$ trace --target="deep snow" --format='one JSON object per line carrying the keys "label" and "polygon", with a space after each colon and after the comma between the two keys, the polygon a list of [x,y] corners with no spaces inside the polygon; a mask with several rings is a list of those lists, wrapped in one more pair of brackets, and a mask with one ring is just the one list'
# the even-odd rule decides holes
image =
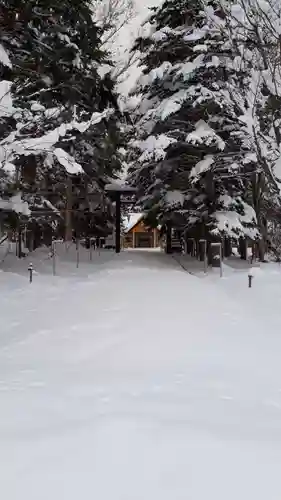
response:
{"label": "deep snow", "polygon": [[[71,258],[59,261],[62,276],[49,276],[43,255],[32,257],[39,271],[30,286],[26,273],[0,272],[0,312],[1,316],[0,355],[0,487],[2,500],[171,500],[251,500],[280,500],[281,488],[281,315],[281,272],[278,265],[268,265],[255,272],[253,289],[247,288],[247,270],[234,271],[226,266],[223,280],[215,273],[196,276],[183,271],[174,260],[155,252],[130,252],[114,257],[111,253],[95,254],[92,263],[86,263],[86,259],[77,271]],[[5,260],[1,268],[10,268]]]}

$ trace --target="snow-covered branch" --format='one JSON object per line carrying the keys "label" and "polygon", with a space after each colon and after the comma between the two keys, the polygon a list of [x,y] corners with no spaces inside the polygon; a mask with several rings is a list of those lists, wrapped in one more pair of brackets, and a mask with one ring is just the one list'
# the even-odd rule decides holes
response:
{"label": "snow-covered branch", "polygon": [[[90,120],[83,122],[79,122],[75,119],[68,123],[65,123],[41,136],[35,138],[21,139],[16,132],[12,132],[8,137],[0,141],[0,166],[5,170],[11,173],[13,165],[13,161],[20,156],[27,156],[41,154],[53,154],[60,164],[71,174],[79,173],[83,171],[82,166],[75,161],[74,158],[62,149],[56,147],[62,138],[65,138],[68,132],[84,133],[91,127],[99,123],[110,115],[114,111],[111,109],[107,109],[103,112],[94,112]],[[23,127],[18,126],[19,136],[23,131]]]}

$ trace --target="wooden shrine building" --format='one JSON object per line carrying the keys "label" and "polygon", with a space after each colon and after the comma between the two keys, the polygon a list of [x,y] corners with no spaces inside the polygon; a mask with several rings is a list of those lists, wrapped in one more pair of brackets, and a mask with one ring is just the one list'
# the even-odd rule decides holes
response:
{"label": "wooden shrine building", "polygon": [[124,218],[123,223],[123,248],[155,248],[159,247],[160,243],[160,227],[154,228],[147,226],[144,221],[144,214],[140,213],[131,213]]}

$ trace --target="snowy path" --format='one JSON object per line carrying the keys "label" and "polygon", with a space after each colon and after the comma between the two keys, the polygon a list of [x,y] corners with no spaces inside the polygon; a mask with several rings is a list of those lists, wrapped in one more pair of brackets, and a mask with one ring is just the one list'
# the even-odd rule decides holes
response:
{"label": "snowy path", "polygon": [[181,271],[173,261],[151,253],[151,255],[130,255],[114,261],[100,272],[70,279],[39,276],[30,287],[24,277],[1,273],[0,396],[0,488],[4,500],[114,500],[205,500],[209,498],[217,500],[281,500],[281,312],[281,272],[271,270],[256,279],[254,290],[249,291],[245,286],[244,276],[238,273],[221,281],[215,277],[202,280]]}

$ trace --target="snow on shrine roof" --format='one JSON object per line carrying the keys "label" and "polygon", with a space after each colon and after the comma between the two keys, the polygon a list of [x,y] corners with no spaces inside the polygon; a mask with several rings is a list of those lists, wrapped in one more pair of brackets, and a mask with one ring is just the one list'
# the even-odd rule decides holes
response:
{"label": "snow on shrine roof", "polygon": [[144,214],[142,213],[129,213],[124,219],[124,232],[127,233],[137,224],[139,223],[144,216]]}
{"label": "snow on shrine roof", "polygon": [[136,189],[130,186],[123,184],[121,184],[121,179],[120,182],[115,182],[108,184],[105,185],[105,190],[108,191],[113,191],[128,193],[133,193],[137,190]]}

